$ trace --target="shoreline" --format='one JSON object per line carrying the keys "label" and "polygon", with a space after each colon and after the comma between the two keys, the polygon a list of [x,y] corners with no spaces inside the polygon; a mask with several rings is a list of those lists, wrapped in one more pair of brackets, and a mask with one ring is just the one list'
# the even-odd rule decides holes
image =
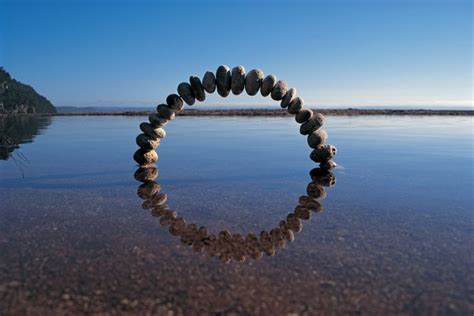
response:
{"label": "shoreline", "polygon": [[[361,109],[347,108],[349,109],[311,109],[326,116],[364,116],[377,115],[400,116],[474,116],[474,110],[425,110],[421,109],[417,110]],[[249,116],[276,117],[293,116],[283,109],[218,109],[214,110],[204,109],[186,109],[175,115],[180,116]],[[121,112],[78,112],[46,113],[24,114],[0,114],[1,117],[10,116],[147,116],[154,112],[151,111],[125,111]]]}

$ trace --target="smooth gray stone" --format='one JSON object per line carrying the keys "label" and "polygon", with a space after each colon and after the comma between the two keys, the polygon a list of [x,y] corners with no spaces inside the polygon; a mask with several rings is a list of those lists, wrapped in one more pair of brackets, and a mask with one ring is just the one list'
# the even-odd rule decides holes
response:
{"label": "smooth gray stone", "polygon": [[136,138],[136,144],[140,147],[146,150],[152,150],[156,149],[159,145],[160,144],[160,140],[159,139],[155,139],[143,133],[141,134],[139,134]]}
{"label": "smooth gray stone", "polygon": [[229,95],[231,87],[231,74],[230,69],[229,67],[225,65],[220,65],[222,66],[219,66],[216,72],[216,79],[217,91],[219,95],[223,97],[227,97]]}
{"label": "smooth gray stone", "polygon": [[259,69],[252,69],[247,75],[245,79],[245,89],[248,95],[252,96],[257,94],[262,84],[264,77],[264,72]]}
{"label": "smooth gray stone", "polygon": [[290,103],[287,109],[288,113],[292,114],[296,114],[300,112],[301,109],[302,111],[304,104],[304,100],[300,97],[295,97]]}
{"label": "smooth gray stone", "polygon": [[322,163],[320,163],[320,167],[325,170],[331,170],[337,167],[337,165],[334,161],[330,160]]}
{"label": "smooth gray stone", "polygon": [[140,165],[142,166],[149,165],[155,163],[158,159],[158,154],[153,150],[148,151],[141,148],[135,152],[133,157],[136,162]]}
{"label": "smooth gray stone", "polygon": [[162,117],[156,113],[152,113],[154,114],[149,115],[149,120],[151,124],[154,128],[165,126],[167,124],[168,120]]}
{"label": "smooth gray stone", "polygon": [[295,115],[295,119],[297,123],[304,123],[310,119],[313,114],[313,112],[312,110],[307,108],[303,108]]}
{"label": "smooth gray stone", "polygon": [[184,106],[184,103],[182,98],[176,94],[171,94],[166,98],[166,102],[169,107],[174,111],[176,111],[178,112],[182,110]]}
{"label": "smooth gray stone", "polygon": [[288,89],[288,85],[286,81],[280,80],[278,80],[273,88],[271,92],[271,98],[274,100],[279,101],[283,99],[286,94]]}
{"label": "smooth gray stone", "polygon": [[168,120],[171,120],[175,118],[175,114],[173,110],[165,104],[161,104],[157,106],[157,112],[159,116],[164,118]]}
{"label": "smooth gray stone", "polygon": [[313,115],[307,122],[303,123],[300,127],[300,133],[303,135],[308,135],[314,131],[322,126],[323,126],[325,119],[323,115],[319,113],[313,113]]}
{"label": "smooth gray stone", "polygon": [[322,144],[326,142],[328,136],[326,131],[320,128],[321,129],[318,129],[309,134],[307,138],[308,145],[312,148],[316,148],[317,146]]}
{"label": "smooth gray stone", "polygon": [[277,81],[276,77],[273,75],[269,75],[263,79],[260,91],[262,96],[265,97],[269,95],[274,87]]}
{"label": "smooth gray stone", "polygon": [[144,122],[139,125],[141,131],[150,137],[154,139],[161,138],[157,132],[155,131],[159,130],[161,130],[165,131],[161,128],[157,128],[150,124],[145,122]]}
{"label": "smooth gray stone", "polygon": [[337,151],[337,149],[332,145],[326,144],[322,144],[324,145],[319,145],[311,152],[310,157],[312,160],[318,163],[323,163],[331,159],[336,155]]}
{"label": "smooth gray stone", "polygon": [[195,97],[193,93],[191,85],[185,82],[183,82],[179,84],[177,88],[177,91],[180,97],[189,105],[193,105],[195,102]]}
{"label": "smooth gray stone", "polygon": [[208,71],[204,74],[202,82],[204,88],[206,92],[210,93],[214,93],[214,92],[216,88],[216,78],[213,72]]}
{"label": "smooth gray stone", "polygon": [[140,129],[147,135],[154,139],[163,138],[166,136],[166,132],[163,128],[159,127],[152,127],[154,126],[146,122],[140,124]]}
{"label": "smooth gray stone", "polygon": [[233,68],[231,74],[231,88],[233,95],[237,95],[241,94],[244,89],[245,85],[245,68],[241,65],[240,65]]}
{"label": "smooth gray stone", "polygon": [[296,97],[296,92],[297,92],[295,88],[292,88],[288,90],[286,94],[283,98],[281,102],[281,107],[284,108],[288,107],[293,99]]}
{"label": "smooth gray stone", "polygon": [[198,77],[194,76],[191,76],[189,80],[190,80],[190,84],[194,95],[197,100],[201,102],[203,102],[205,99],[205,94],[204,89],[202,85],[201,81]]}

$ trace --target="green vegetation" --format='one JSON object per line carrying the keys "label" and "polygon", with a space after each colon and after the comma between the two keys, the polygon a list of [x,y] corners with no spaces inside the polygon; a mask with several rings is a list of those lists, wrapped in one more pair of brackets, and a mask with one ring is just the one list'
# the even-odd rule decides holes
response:
{"label": "green vegetation", "polygon": [[56,109],[49,100],[39,94],[31,87],[11,78],[10,74],[0,67],[0,114],[24,114],[47,113],[56,113]]}

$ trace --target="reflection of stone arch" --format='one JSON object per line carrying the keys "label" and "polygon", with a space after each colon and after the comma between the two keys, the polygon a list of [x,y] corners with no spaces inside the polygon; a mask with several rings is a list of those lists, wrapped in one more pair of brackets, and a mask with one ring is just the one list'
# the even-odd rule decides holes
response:
{"label": "reflection of stone arch", "polygon": [[168,208],[167,203],[167,194],[161,192],[161,186],[155,181],[159,170],[153,166],[139,168],[135,173],[135,178],[143,183],[137,189],[138,196],[144,200],[142,207],[151,210],[152,216],[159,218],[160,225],[169,226],[169,231],[171,235],[180,237],[182,243],[192,247],[195,252],[205,251],[209,256],[218,258],[225,263],[232,261],[243,262],[248,257],[252,259],[259,259],[265,254],[272,257],[279,250],[285,247],[286,243],[294,240],[294,235],[302,230],[302,221],[309,220],[313,212],[319,212],[323,209],[320,200],[326,196],[324,186],[334,186],[336,178],[330,171],[316,167],[310,171],[311,181],[308,185],[306,195],[300,196],[297,207],[284,219],[279,222],[278,226],[268,231],[263,231],[258,235],[250,233],[245,236],[238,234],[232,234],[226,230],[214,234],[209,232],[208,228],[191,223],[187,223],[183,217],[178,216],[177,212]]}
{"label": "reflection of stone arch", "polygon": [[291,114],[295,115],[295,120],[301,124],[300,133],[307,136],[308,144],[313,149],[310,155],[311,160],[318,162],[322,168],[331,169],[336,165],[330,160],[336,155],[336,147],[324,143],[327,139],[327,134],[321,127],[324,122],[324,117],[319,113],[315,113],[310,109],[304,108],[304,102],[302,98],[297,96],[294,88],[288,89],[287,83],[282,80],[277,80],[275,76],[269,75],[265,77],[261,70],[255,69],[246,74],[243,66],[238,66],[231,69],[225,65],[220,65],[215,73],[206,72],[202,80],[194,75],[190,77],[189,83],[185,82],[180,83],[177,88],[178,94],[170,94],[166,99],[166,103],[157,106],[157,111],[149,116],[149,122],[140,123],[140,128],[143,133],[137,136],[136,142],[140,148],[134,153],[134,160],[141,166],[153,164],[159,159],[155,150],[159,145],[161,140],[166,134],[163,128],[169,120],[174,119],[176,114],[182,110],[185,103],[191,106],[197,101],[205,101],[206,93],[212,93],[217,90],[218,94],[224,98],[232,92],[235,96],[241,94],[244,90],[251,96],[255,95],[260,91],[261,95],[265,97],[270,95],[273,100],[281,101],[280,106]]}

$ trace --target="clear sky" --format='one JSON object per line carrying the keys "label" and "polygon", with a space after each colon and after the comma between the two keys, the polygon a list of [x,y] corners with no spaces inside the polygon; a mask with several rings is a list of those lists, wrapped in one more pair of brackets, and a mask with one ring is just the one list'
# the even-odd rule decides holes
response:
{"label": "clear sky", "polygon": [[[49,1],[0,0],[0,64],[17,79],[33,86],[58,106],[140,106],[157,104],[176,91],[177,84],[193,74],[202,76],[206,70],[215,71],[219,64],[235,65],[242,64],[248,70],[257,67],[287,81],[306,100],[306,104],[317,106],[408,105],[449,106],[472,106],[473,72],[472,1],[451,0],[439,1],[402,0],[396,1],[207,1],[77,1],[71,0]],[[240,96],[223,99],[213,96],[205,104],[268,104],[271,100],[260,97],[247,98]]]}

